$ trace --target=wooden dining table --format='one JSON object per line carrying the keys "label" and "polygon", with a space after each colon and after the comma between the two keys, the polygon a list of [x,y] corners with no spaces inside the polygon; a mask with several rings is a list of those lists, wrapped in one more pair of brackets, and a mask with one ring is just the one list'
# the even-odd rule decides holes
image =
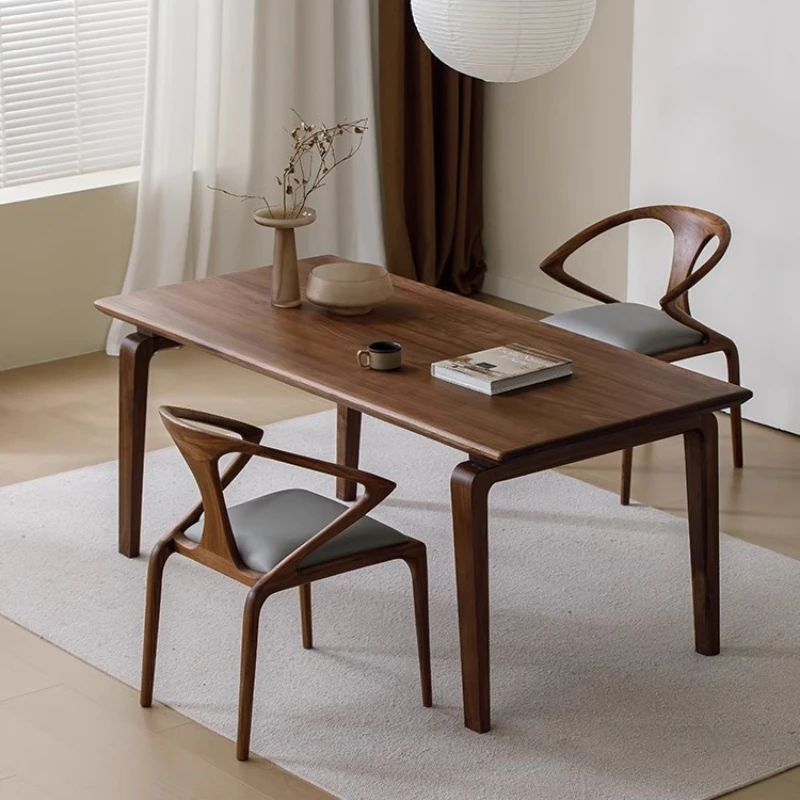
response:
{"label": "wooden dining table", "polygon": [[[752,397],[749,390],[550,326],[511,312],[393,275],[394,295],[388,303],[364,316],[339,318],[306,302],[297,309],[278,309],[270,304],[271,268],[265,267],[100,299],[94,304],[101,312],[134,325],[138,329],[123,340],[120,356],[119,427],[119,552],[131,558],[139,555],[149,363],[157,351],[190,346],[337,403],[337,456],[339,463],[358,466],[362,413],[453,447],[465,455],[450,477],[465,726],[479,733],[490,730],[489,531],[488,493],[495,483],[680,434],[685,440],[690,568],[696,652],[710,657],[720,651],[719,580],[718,444],[715,411],[737,405]],[[510,343],[519,343],[573,360],[572,378],[496,396],[487,396],[431,377],[431,362]],[[395,372],[382,372],[358,367],[356,350],[378,339],[397,341],[403,346],[403,366]],[[322,256],[301,261],[301,284],[313,266],[341,259]],[[342,500],[355,499],[356,486],[340,482],[335,491]]]}

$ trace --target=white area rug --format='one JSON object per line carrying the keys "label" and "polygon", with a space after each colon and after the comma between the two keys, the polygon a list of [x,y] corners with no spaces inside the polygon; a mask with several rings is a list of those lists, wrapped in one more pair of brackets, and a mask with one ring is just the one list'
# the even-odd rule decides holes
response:
{"label": "white area rug", "polygon": [[[512,800],[700,800],[758,779],[800,762],[800,563],[723,536],[723,652],[710,660],[693,653],[686,523],[650,508],[619,506],[615,495],[551,472],[498,485],[491,494],[493,731],[481,737],[462,728],[456,609],[447,478],[460,453],[373,420],[365,420],[363,466],[398,480],[398,489],[374,516],[429,543],[435,708],[424,710],[419,701],[410,576],[404,564],[388,565],[315,584],[315,651],[301,650],[297,592],[271,597],[264,608],[254,724],[253,750],[348,800]],[[138,684],[146,559],[129,561],[116,554],[116,465],[110,463],[0,489],[0,612],[133,686]],[[245,588],[176,556],[167,564],[156,698],[230,738],[235,734],[240,624]],[[144,548],[194,503],[194,483],[175,449],[147,455]],[[331,458],[335,418],[320,414],[268,427],[269,444]],[[234,502],[286,485],[332,492],[330,480],[278,465],[254,463],[229,490]]]}

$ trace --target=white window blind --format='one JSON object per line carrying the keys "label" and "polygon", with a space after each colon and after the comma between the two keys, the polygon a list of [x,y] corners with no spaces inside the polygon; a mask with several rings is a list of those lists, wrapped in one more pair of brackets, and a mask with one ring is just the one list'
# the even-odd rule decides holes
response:
{"label": "white window blind", "polygon": [[140,161],[144,95],[148,0],[0,0],[0,188],[137,165]]}

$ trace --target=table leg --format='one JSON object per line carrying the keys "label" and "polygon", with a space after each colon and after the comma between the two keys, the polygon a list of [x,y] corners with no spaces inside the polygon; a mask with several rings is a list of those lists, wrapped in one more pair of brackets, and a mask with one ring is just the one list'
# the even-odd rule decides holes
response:
{"label": "table leg", "polygon": [[[337,405],[337,464],[357,468],[359,461],[360,440],[362,413],[343,405]],[[352,501],[356,499],[357,491],[357,483],[341,478],[337,478],[337,498],[346,501]]]}
{"label": "table leg", "polygon": [[684,434],[686,466],[691,567],[696,651],[702,655],[712,656],[720,653],[719,584],[719,524],[718,445],[717,421],[713,414],[704,414],[699,428]]}
{"label": "table leg", "polygon": [[456,466],[451,478],[451,493],[462,671],[462,684],[465,726],[478,733],[490,730],[489,577],[488,566],[488,494],[491,484],[483,470],[469,461]]}
{"label": "table leg", "polygon": [[140,537],[144,454],[149,364],[153,355],[162,349],[180,346],[162,337],[136,332],[123,339],[120,350],[119,395],[119,520],[118,551],[129,558],[138,557],[140,550]]}

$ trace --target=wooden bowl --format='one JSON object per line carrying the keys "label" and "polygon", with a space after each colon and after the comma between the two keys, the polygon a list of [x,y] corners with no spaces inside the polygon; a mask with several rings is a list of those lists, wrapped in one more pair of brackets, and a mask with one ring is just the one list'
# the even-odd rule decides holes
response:
{"label": "wooden bowl", "polygon": [[306,296],[309,301],[335,314],[349,316],[366,314],[376,306],[386,302],[393,293],[393,288],[390,276],[385,268],[373,264],[350,262],[336,262],[318,266],[311,271],[306,288]]}

